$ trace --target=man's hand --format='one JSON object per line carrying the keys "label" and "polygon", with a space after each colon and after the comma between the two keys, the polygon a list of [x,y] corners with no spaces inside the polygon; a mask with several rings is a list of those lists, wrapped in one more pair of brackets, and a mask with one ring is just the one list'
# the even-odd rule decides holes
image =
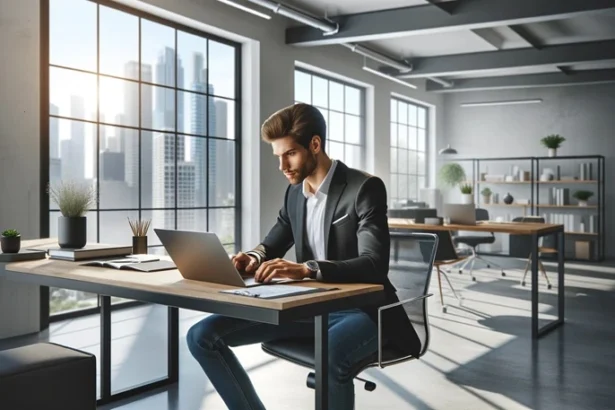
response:
{"label": "man's hand", "polygon": [[273,278],[282,277],[299,280],[309,277],[310,271],[304,264],[296,263],[279,258],[263,262],[257,270],[255,274],[255,280],[258,282],[269,283]]}
{"label": "man's hand", "polygon": [[233,256],[232,261],[236,269],[240,272],[244,272],[250,274],[254,273],[258,267],[258,260],[254,257],[246,254],[242,252],[237,253],[239,254]]}

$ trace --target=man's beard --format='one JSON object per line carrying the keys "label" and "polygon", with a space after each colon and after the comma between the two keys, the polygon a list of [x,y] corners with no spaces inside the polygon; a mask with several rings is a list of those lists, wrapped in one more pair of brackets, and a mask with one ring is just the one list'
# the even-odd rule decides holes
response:
{"label": "man's beard", "polygon": [[300,170],[294,171],[297,173],[292,177],[291,184],[297,184],[301,183],[309,176],[315,171],[317,164],[316,155],[310,155],[307,160],[303,166]]}

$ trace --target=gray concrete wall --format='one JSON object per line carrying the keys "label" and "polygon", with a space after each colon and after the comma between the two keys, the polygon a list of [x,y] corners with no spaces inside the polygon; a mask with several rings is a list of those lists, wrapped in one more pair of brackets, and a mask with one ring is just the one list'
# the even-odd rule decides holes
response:
{"label": "gray concrete wall", "polygon": [[[615,202],[613,186],[611,179],[615,173],[614,155],[615,117],[612,112],[615,107],[615,84],[605,84],[568,87],[464,93],[446,95],[444,105],[442,144],[450,143],[458,152],[458,157],[498,157],[547,155],[546,149],[540,145],[540,138],[549,134],[562,134],[566,139],[557,155],[605,155],[606,162],[606,243],[612,243],[615,238],[613,212],[609,212]],[[540,98],[544,101],[539,104],[476,107],[472,108],[461,108],[460,103],[525,99]],[[506,194],[505,190],[512,190],[512,196],[529,198],[529,187],[497,186],[502,196]],[[499,170],[493,162],[489,169],[489,173],[506,173],[511,163],[507,163]],[[574,174],[576,169],[565,169],[567,163],[557,161],[551,164],[562,164],[562,173]],[[493,212],[515,214],[515,211],[492,208]],[[611,258],[615,257],[615,251],[606,246],[606,255]],[[571,185],[571,190],[589,188],[589,186]],[[527,163],[518,163],[529,169]],[[585,214],[589,211],[571,211]],[[547,199],[543,196],[541,202]]]}

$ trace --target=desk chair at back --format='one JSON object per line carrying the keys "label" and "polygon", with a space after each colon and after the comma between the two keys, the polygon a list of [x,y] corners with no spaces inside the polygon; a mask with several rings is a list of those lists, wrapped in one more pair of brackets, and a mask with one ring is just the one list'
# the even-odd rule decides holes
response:
{"label": "desk chair at back", "polygon": [[[428,293],[435,255],[438,248],[438,235],[424,233],[406,232],[402,238],[403,258],[390,266],[389,278],[396,289],[399,302],[384,306],[378,307],[378,350],[361,362],[356,364],[351,371],[351,377],[365,383],[365,389],[372,392],[376,387],[376,383],[357,377],[364,370],[371,367],[378,367],[382,368],[419,358],[426,352],[429,344],[429,327],[427,311],[427,298],[432,295]],[[313,370],[315,366],[314,351],[314,338],[294,338],[270,341],[262,344],[262,348],[266,353]],[[420,354],[416,356],[405,354],[387,342],[391,336],[398,333],[400,329],[396,328],[390,329],[387,325],[387,315],[398,312],[402,308],[409,320],[408,324],[412,326],[419,337],[421,344]],[[307,377],[307,386],[311,388],[315,386],[315,374],[311,371]]]}
{"label": "desk chair at back", "polygon": [[[557,250],[554,242],[554,238],[550,237],[541,237],[539,240],[539,257],[544,254],[557,254]],[[545,223],[545,219],[543,217],[535,216],[525,216],[523,217],[518,217],[513,219],[513,222],[532,223]],[[538,263],[539,269],[542,273],[547,283],[548,290],[549,289],[553,288],[550,282],[545,268],[539,258]],[[521,285],[525,286],[526,282],[525,281],[527,274],[531,265],[531,250],[529,250],[529,256],[525,268],[523,277],[521,280]],[[524,243],[529,243],[529,235]]]}
{"label": "desk chair at back", "polygon": [[[467,258],[463,264],[459,269],[459,273],[462,274],[466,266],[470,265],[470,274],[472,281],[476,281],[473,272],[476,260],[480,260],[486,264],[489,269],[492,265],[496,267],[501,271],[501,275],[505,277],[505,272],[501,266],[491,261],[488,261],[479,255],[477,253],[477,249],[480,245],[487,244],[493,244],[496,239],[494,233],[492,232],[488,235],[456,235],[453,237],[455,245],[464,244],[471,248],[471,256]],[[476,221],[489,221],[489,214],[486,209],[478,208],[475,210],[476,214]]]}

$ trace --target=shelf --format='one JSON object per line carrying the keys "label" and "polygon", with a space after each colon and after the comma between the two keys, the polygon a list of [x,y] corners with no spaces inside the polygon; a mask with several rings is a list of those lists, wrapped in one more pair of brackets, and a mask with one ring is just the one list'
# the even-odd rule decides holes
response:
{"label": "shelf", "polygon": [[[535,183],[540,184],[594,184],[598,182],[597,180],[560,180],[542,181],[536,180]],[[488,184],[531,184],[533,181],[482,181],[480,180],[475,182],[480,185],[481,183]]]}
{"label": "shelf", "polygon": [[485,203],[481,204],[478,205],[482,206],[491,206],[510,207],[517,207],[524,208],[529,207],[532,205],[522,204],[512,204],[494,203],[490,203],[488,204]]}
{"label": "shelf", "polygon": [[531,181],[476,181],[477,184],[483,183],[488,184],[531,184]]}
{"label": "shelf", "polygon": [[568,235],[584,235],[593,236],[597,236],[600,234],[596,233],[578,232],[566,231],[565,234]]}
{"label": "shelf", "polygon": [[557,208],[578,209],[597,209],[597,206],[593,205],[582,206],[576,205],[557,205],[541,204],[537,204],[536,207],[539,208]]}

